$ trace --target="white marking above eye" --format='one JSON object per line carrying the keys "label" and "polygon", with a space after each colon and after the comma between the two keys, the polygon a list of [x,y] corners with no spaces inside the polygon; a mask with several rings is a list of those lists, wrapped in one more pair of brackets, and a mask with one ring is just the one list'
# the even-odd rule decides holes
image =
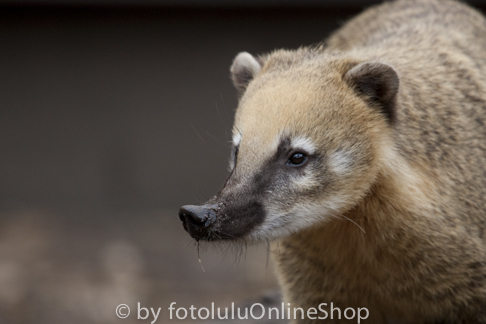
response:
{"label": "white marking above eye", "polygon": [[315,153],[316,151],[316,147],[312,141],[311,139],[305,137],[299,136],[297,136],[291,139],[291,147],[296,150],[303,149],[307,154],[311,155]]}

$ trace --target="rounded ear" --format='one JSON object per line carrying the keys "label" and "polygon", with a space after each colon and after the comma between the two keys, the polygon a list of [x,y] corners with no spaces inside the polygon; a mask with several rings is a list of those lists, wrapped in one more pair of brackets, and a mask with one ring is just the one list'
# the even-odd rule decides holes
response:
{"label": "rounded ear", "polygon": [[261,68],[261,62],[254,57],[250,54],[246,52],[241,52],[236,56],[230,69],[231,77],[240,97],[245,91],[249,83],[260,70]]}
{"label": "rounded ear", "polygon": [[372,105],[378,105],[389,121],[393,122],[395,118],[396,99],[399,88],[399,79],[398,72],[391,66],[387,64],[373,61],[360,63],[352,68],[345,74],[344,79],[349,85],[363,95],[366,96]]}

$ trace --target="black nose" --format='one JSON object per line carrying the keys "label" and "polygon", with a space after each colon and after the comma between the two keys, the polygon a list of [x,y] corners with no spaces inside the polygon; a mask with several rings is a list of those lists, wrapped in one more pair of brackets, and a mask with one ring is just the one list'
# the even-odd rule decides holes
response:
{"label": "black nose", "polygon": [[179,213],[179,217],[184,224],[185,228],[189,224],[197,226],[200,226],[204,224],[208,218],[208,214],[207,209],[202,206],[185,205],[181,207]]}
{"label": "black nose", "polygon": [[210,239],[211,227],[216,221],[216,214],[214,210],[214,206],[203,205],[199,206],[190,205],[182,206],[179,212],[179,217],[183,223],[184,229],[194,238],[198,240],[201,239]]}

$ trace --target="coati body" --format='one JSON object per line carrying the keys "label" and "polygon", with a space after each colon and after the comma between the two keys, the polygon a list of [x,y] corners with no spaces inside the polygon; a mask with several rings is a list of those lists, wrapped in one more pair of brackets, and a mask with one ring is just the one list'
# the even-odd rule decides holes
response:
{"label": "coati body", "polygon": [[[296,307],[308,308],[331,302],[342,309],[366,307],[369,311],[368,323],[486,323],[486,22],[481,14],[461,3],[444,0],[399,0],[372,8],[350,21],[321,45],[292,51],[280,50],[256,58],[247,53],[239,53],[230,69],[240,97],[233,133],[233,153],[229,177],[219,194],[202,206],[184,206],[179,213],[185,228],[195,239],[216,240],[273,240],[273,257],[276,262],[285,300]],[[314,323],[308,318],[297,323]]]}

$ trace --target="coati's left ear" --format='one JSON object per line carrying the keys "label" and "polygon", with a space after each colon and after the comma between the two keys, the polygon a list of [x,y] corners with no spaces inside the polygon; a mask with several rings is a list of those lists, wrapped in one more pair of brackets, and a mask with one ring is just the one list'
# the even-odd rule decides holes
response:
{"label": "coati's left ear", "polygon": [[236,56],[230,69],[231,77],[240,97],[244,93],[249,83],[260,70],[261,68],[261,61],[260,61],[250,54],[246,52],[241,52]]}
{"label": "coati's left ear", "polygon": [[378,104],[389,121],[393,122],[395,118],[395,111],[396,99],[399,88],[399,77],[397,71],[391,66],[384,63],[370,61],[372,62],[364,62],[357,65],[352,68],[345,74],[344,79],[351,86],[367,97],[373,103]]}

